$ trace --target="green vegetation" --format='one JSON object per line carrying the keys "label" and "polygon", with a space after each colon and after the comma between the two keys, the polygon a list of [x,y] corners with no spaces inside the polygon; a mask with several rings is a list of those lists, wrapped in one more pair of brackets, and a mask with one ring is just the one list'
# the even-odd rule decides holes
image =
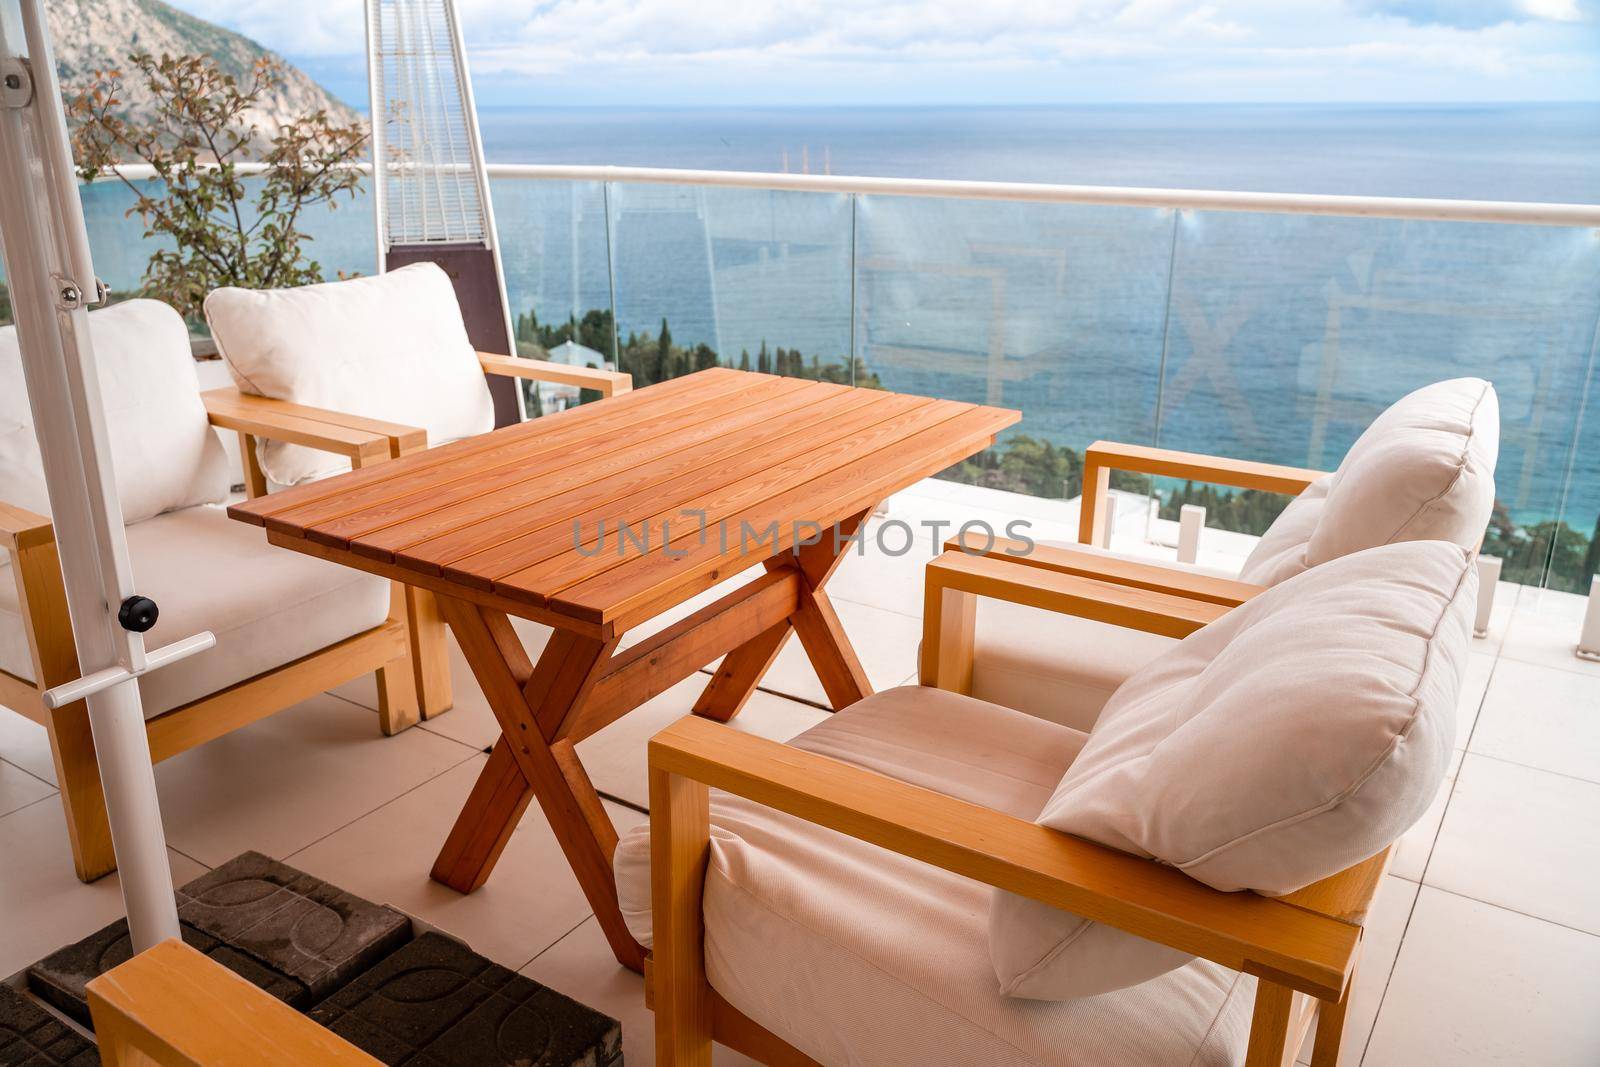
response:
{"label": "green vegetation", "polygon": [[[581,318],[571,317],[557,326],[541,323],[533,310],[517,315],[514,325],[517,354],[525,357],[543,359],[554,349],[570,341],[604,355],[621,348],[614,362],[619,369],[632,375],[635,388],[653,384],[723,364],[717,352],[703,342],[685,347],[674,342],[668,321],[663,317],[658,331],[631,332],[624,338],[616,337],[610,309],[590,309]],[[881,389],[882,382],[857,359],[853,374],[848,360],[824,360],[816,354],[807,356],[798,349],[770,348],[763,340],[755,357],[743,349],[736,363],[728,363],[741,369]],[[530,413],[538,414],[536,389],[525,388]],[[598,397],[598,393],[583,392],[583,403]]]}
{"label": "green vegetation", "polygon": [[12,323],[12,312],[9,291],[4,282],[0,280],[0,326]]}
{"label": "green vegetation", "polygon": [[1255,490],[1236,491],[1206,484],[1197,485],[1187,480],[1182,487],[1171,490],[1162,500],[1159,511],[1159,518],[1178,521],[1183,505],[1195,504],[1206,508],[1206,524],[1213,528],[1259,535],[1267,529],[1293,498],[1284,495]]}
{"label": "green vegetation", "polygon": [[362,177],[359,171],[345,165],[357,159],[367,142],[363,123],[338,124],[321,109],[279,126],[259,160],[269,166],[249,196],[236,166],[252,157],[258,132],[250,116],[284,77],[281,62],[263,56],[242,80],[207,55],[159,56],[136,52],[128,58],[157,103],[153,120],[132,122],[122,112],[120,71],[99,71],[68,103],[74,155],[85,182],[128,158],[151,164],[161,181],[158,185],[118,177],[137,198],[133,209],[147,226],[144,236],[168,239],[149,257],[141,294],[166,301],[192,322],[200,318],[202,300],[213,289],[225,284],[260,289],[301,285],[323,280],[322,267],[305,253],[310,238],[296,226],[303,211],[320,205],[334,210],[341,195],[353,197]]}

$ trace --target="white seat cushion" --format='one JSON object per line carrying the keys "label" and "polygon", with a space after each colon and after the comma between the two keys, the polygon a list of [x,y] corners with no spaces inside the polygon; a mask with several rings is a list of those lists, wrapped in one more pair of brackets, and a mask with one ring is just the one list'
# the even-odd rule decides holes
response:
{"label": "white seat cushion", "polygon": [[[494,421],[492,401],[449,278],[435,263],[417,263],[377,276],[278,290],[217,289],[205,298],[205,314],[221,353],[243,392],[425,428],[431,446],[490,431]],[[347,459],[283,442],[266,441],[259,450],[263,469],[274,484],[287,486],[349,468]]]}
{"label": "white seat cushion", "polygon": [[[378,625],[388,616],[390,586],[386,580],[267,544],[258,529],[229,519],[220,507],[197,507],[169,513],[127,528],[131,562],[139,591],[157,601],[160,621],[145,637],[150,648],[208,629],[216,636],[217,646],[140,679],[146,718],[210,694]],[[0,584],[0,669],[33,681],[33,673],[15,585],[8,575]]]}
{"label": "white seat cushion", "polygon": [[[1042,825],[1166,863],[1219,890],[1285,894],[1360,862],[1388,847],[1423,814],[1435,796],[1452,750],[1458,692],[1466,665],[1477,583],[1475,553],[1445,542],[1427,540],[1380,547],[1334,560],[1283,582],[1183,640],[1120,687],[1037,820]],[[1044,999],[1091,996],[1148,980],[1188,958],[1172,950],[1015,895],[996,892],[992,928],[996,972],[1008,993]]]}
{"label": "white seat cushion", "polygon": [[[203,407],[185,322],[171,307],[154,300],[132,300],[87,314],[123,522],[135,523],[166,511],[224,500],[230,481],[225,453]],[[0,327],[0,501],[50,515],[45,479],[23,374],[16,326]],[[0,553],[0,565],[9,562],[7,554]]]}
{"label": "white seat cushion", "polygon": [[1499,405],[1492,384],[1474,377],[1441,381],[1413,391],[1391,405],[1357,439],[1334,472],[1291,503],[1267,531],[1241,569],[1242,580],[1271,586],[1304,570],[1363,549],[1402,541],[1445,540],[1473,550],[1481,543],[1492,509],[1499,434]]}
{"label": "white seat cushion", "polygon": [[[704,896],[708,980],[733,1006],[808,1055],[826,1064],[983,1065],[1234,1064],[1242,1061],[1255,980],[1208,963],[1194,962],[1137,988],[1105,997],[1046,1005],[1000,996],[987,952],[987,888],[975,882],[714,791],[712,852]],[[1031,818],[1084,740],[1076,731],[947,692],[910,687],[883,692],[832,716],[791,744],[1023,817]],[[640,826],[622,839],[615,860],[619,897],[634,934],[649,943],[649,828]]]}
{"label": "white seat cushion", "polygon": [[[1090,730],[1105,703],[1127,678],[1175,643],[1173,639],[982,597],[978,600],[971,695],[1084,731]],[[1145,563],[1152,561],[1085,545],[1043,541],[1039,544]],[[1168,562],[1176,571],[1234,579],[1237,575],[1220,569]]]}

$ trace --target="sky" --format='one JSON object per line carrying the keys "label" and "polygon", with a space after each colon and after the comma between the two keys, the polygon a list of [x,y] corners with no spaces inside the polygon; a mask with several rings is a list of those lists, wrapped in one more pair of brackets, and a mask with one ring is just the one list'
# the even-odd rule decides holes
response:
{"label": "sky", "polygon": [[[1600,0],[783,0],[458,0],[479,106],[613,106],[1039,104],[1133,102],[1442,102],[1600,100]],[[176,6],[240,32],[287,57],[348,103],[366,105],[362,0],[169,0]]]}

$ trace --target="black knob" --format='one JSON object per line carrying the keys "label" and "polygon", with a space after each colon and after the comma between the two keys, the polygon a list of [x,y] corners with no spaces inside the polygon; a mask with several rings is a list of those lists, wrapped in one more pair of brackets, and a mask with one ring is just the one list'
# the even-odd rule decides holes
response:
{"label": "black knob", "polygon": [[123,601],[119,609],[118,620],[123,628],[132,632],[141,633],[149,631],[155,624],[159,615],[158,605],[151,599],[141,595],[134,595]]}

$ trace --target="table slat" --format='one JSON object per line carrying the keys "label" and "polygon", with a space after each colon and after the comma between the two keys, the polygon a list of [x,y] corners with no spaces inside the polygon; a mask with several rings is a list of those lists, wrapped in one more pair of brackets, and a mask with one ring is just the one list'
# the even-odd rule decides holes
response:
{"label": "table slat", "polygon": [[603,561],[575,552],[573,526],[585,533],[584,545],[593,545],[599,522],[609,522],[613,530],[619,519],[657,529],[663,521],[684,520],[683,505],[700,500],[772,468],[774,448],[819,448],[858,437],[863,431],[913,410],[931,406],[936,401],[900,394],[881,394],[870,403],[841,402],[840,410],[823,418],[818,412],[809,419],[773,428],[783,431],[768,442],[770,447],[748,451],[718,465],[708,465],[650,487],[620,501],[609,501],[551,524],[533,534],[514,539],[485,552],[462,558],[444,568],[445,576],[485,590],[493,589],[502,577],[529,570],[517,584],[520,596],[541,600],[525,588],[567,565],[547,562],[565,555],[568,563],[586,559],[585,573],[593,573],[618,561],[615,555]]}
{"label": "table slat", "polygon": [[[657,414],[683,402],[682,398],[727,382],[733,388],[750,377],[724,366],[717,366],[645,389],[636,389],[593,405],[581,405],[476,437],[470,437],[359,470],[298,485],[228,507],[227,515],[240,521],[266,527],[274,517],[324,501],[341,501],[367,486],[394,486],[389,493],[407,493],[402,481],[444,464],[522,448],[525,438],[553,434],[588,434],[590,422],[605,420],[607,424],[624,423]],[[299,534],[309,523],[293,523],[279,530]]]}
{"label": "table slat", "polygon": [[[655,458],[611,476],[572,486],[566,491],[543,499],[538,508],[508,509],[477,522],[398,549],[393,558],[403,565],[434,573],[461,560],[460,570],[469,574],[487,560],[471,558],[503,544],[519,560],[506,571],[537,561],[520,555],[518,545],[548,542],[561,550],[571,546],[574,521],[581,530],[606,516],[614,521],[623,510],[647,509],[652,498],[671,487],[688,497],[695,491],[677,487],[705,485],[708,480],[730,480],[769,461],[766,450],[778,439],[870,404],[870,398],[846,387],[841,392],[789,409],[767,408],[734,431],[683,449],[656,449]],[[544,530],[551,536],[531,543],[530,539]],[[481,587],[491,587],[486,576]]]}
{"label": "table slat", "polygon": [[[797,487],[764,499],[728,518],[732,524],[747,523],[757,531],[778,523],[777,551],[788,548],[794,542],[794,519],[841,518],[874,504],[885,496],[978,451],[1000,431],[1021,418],[1017,412],[957,404],[953,416],[892,443],[876,442],[854,462],[835,467]],[[724,549],[714,537],[700,543],[693,532],[673,539],[674,554],[658,551],[631,557],[626,566],[617,567],[565,589],[549,599],[549,606],[580,619],[613,624],[621,631],[745,568],[747,554],[735,541]],[[509,582],[496,584],[496,590],[511,588]]]}
{"label": "table slat", "polygon": [[660,453],[663,438],[674,448],[685,438],[736,432],[769,404],[790,404],[848,390],[846,386],[811,381],[797,386],[784,379],[771,379],[680,405],[678,409],[579,439],[528,440],[510,461],[477,469],[446,468],[433,472],[411,492],[317,524],[307,536],[335,547],[353,546],[358,551],[382,559],[392,558],[396,550],[492,516],[517,510],[567,488],[614,474]]}
{"label": "table slat", "polygon": [[[878,420],[822,444],[801,449],[780,462],[763,464],[762,468],[717,489],[685,501],[647,526],[651,537],[660,537],[660,520],[678,520],[673,542],[685,537],[737,544],[737,527],[723,531],[722,523],[729,517],[772,497],[779,496],[817,477],[952,418],[967,408],[956,402],[935,400],[911,407],[891,417]],[[602,541],[595,531],[587,537],[583,546],[573,547],[542,562],[496,580],[494,589],[508,596],[526,596],[539,605],[556,598],[560,591],[612,571],[628,571],[661,547],[652,543],[648,554],[629,544],[624,552],[619,549],[615,530]],[[686,509],[700,513],[699,519],[684,515]],[[817,518],[806,514],[794,518]]]}

